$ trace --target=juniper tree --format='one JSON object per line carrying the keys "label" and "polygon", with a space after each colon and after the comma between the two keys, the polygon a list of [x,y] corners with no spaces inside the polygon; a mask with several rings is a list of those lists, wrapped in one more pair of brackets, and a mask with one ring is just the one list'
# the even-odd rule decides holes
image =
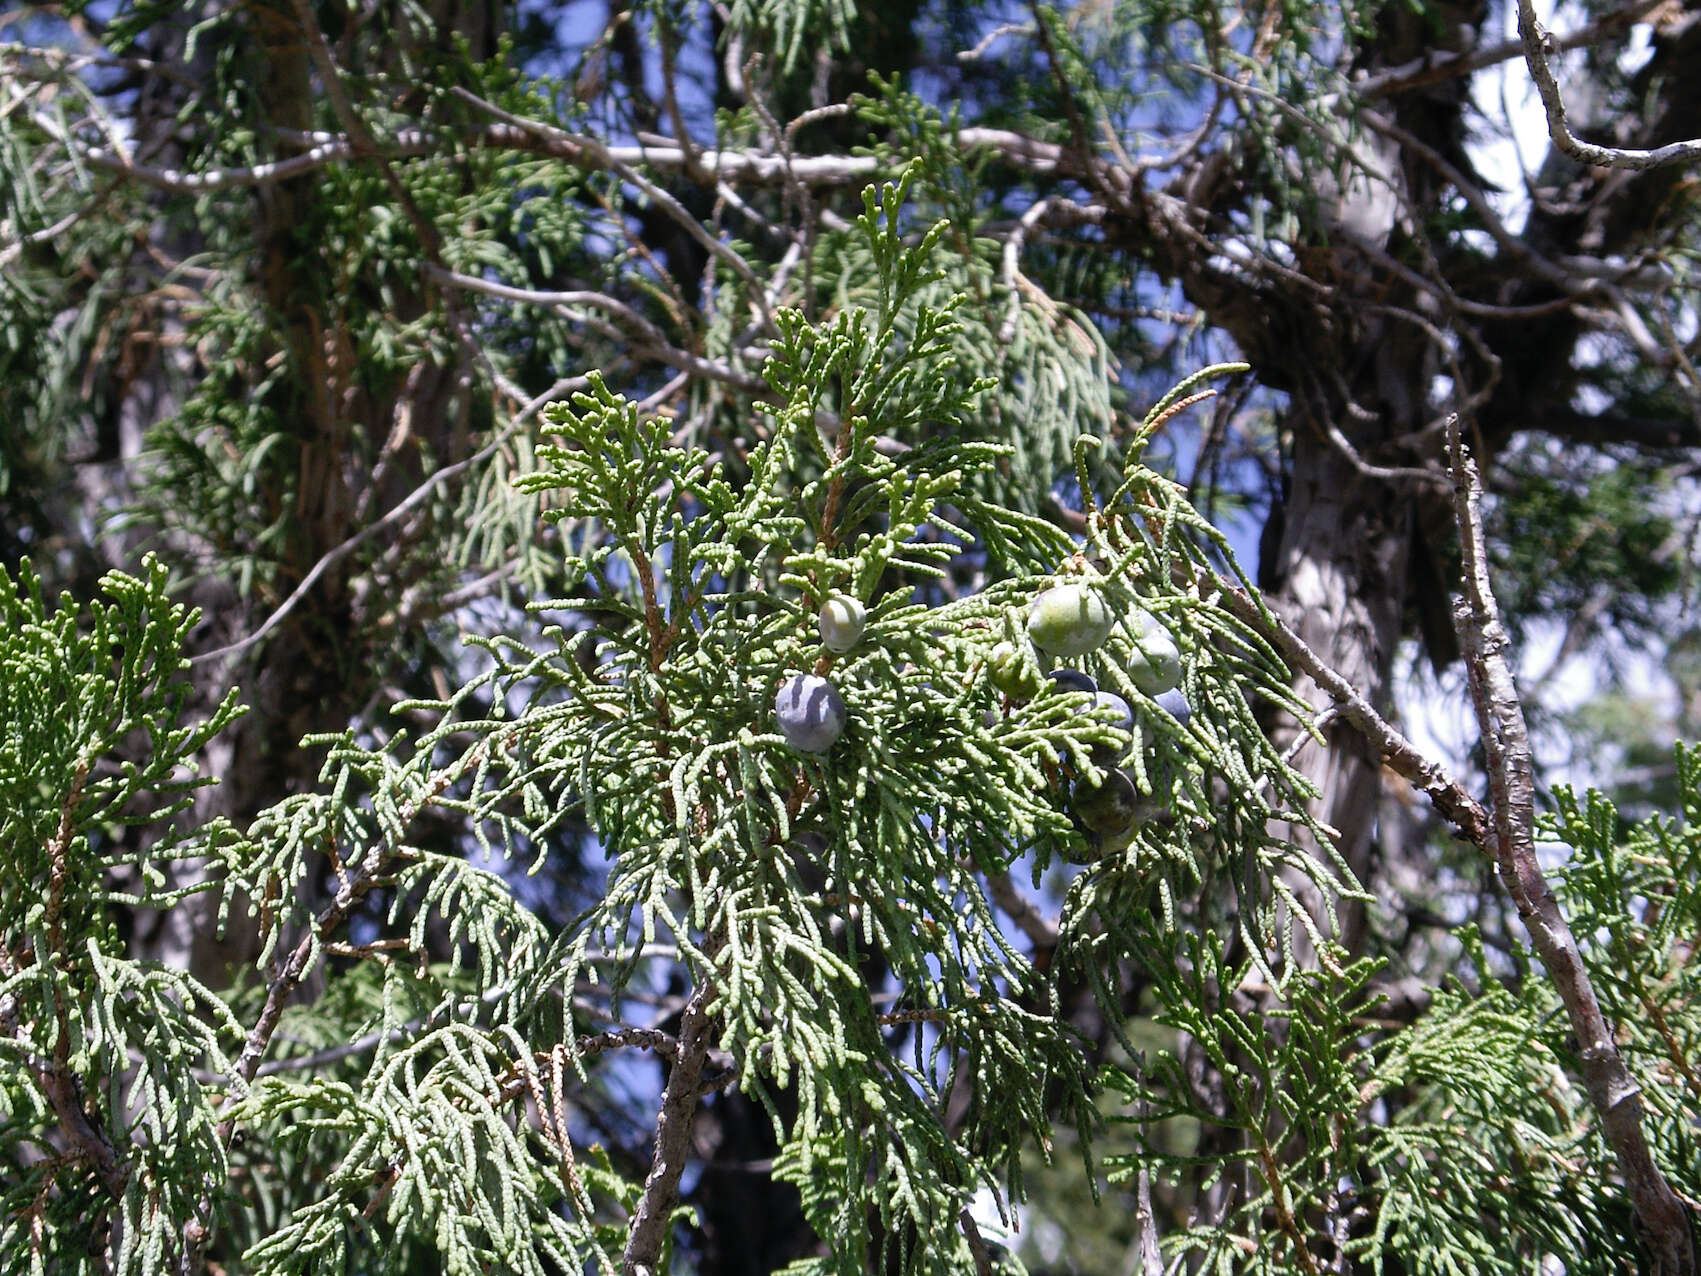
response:
{"label": "juniper tree", "polygon": [[[1693,1202],[1692,838],[1681,825],[1620,826],[1600,801],[1561,797],[1550,833],[1574,848],[1556,897],[1583,947],[1577,969],[1545,906],[1515,791],[1485,811],[1383,721],[1395,637],[1412,625],[1444,662],[1457,632],[1437,600],[1457,585],[1440,424],[1455,411],[1511,492],[1496,525],[1519,619],[1567,613],[1571,639],[1659,628],[1684,536],[1641,476],[1528,443],[1528,434],[1658,450],[1692,441],[1683,170],[1642,157],[1555,149],[1517,234],[1461,149],[1466,77],[1525,52],[1487,41],[1481,13],[1035,8],[1023,24],[943,4],[973,38],[909,42],[912,13],[846,5],[619,9],[566,77],[547,64],[555,36],[480,3],[353,11],[295,2],[13,13],[0,115],[8,612],[6,980],[8,1263],[418,1270],[663,1263],[721,1272],[801,1263],[983,1269],[1014,1260],[964,1206],[984,1188],[1010,1207],[1052,1151],[1109,1150],[1142,1245],[1218,1269],[1609,1267],[1637,1255],[1683,1270],[1665,1178]],[[1618,69],[1625,10],[1567,31],[1602,90],[1580,110],[1651,146],[1686,132],[1688,29],[1662,15],[1641,72]],[[1073,692],[1044,679],[1027,609],[1058,586],[1086,590],[1116,618]],[[1239,498],[1231,455],[1270,476],[1260,600],[1205,517]],[[1443,834],[1403,849],[1370,799],[1383,760],[1434,801]],[[800,677],[832,684],[845,722],[796,748],[775,700]],[[867,623],[845,652],[822,648],[816,619],[852,597]],[[1179,702],[1141,685],[1167,642],[1182,659]],[[1528,753],[1497,718],[1500,784]],[[1251,362],[1167,391],[1223,352]],[[1602,1025],[1645,1095],[1637,1116]],[[83,532],[122,504],[126,518],[93,547]]]}
{"label": "juniper tree", "polygon": [[[1010,453],[962,428],[990,384],[955,377],[958,300],[929,303],[943,222],[905,244],[901,184],[868,193],[858,223],[876,300],[817,326],[785,311],[764,373],[773,390],[742,480],[592,376],[588,391],[545,411],[552,435],[521,488],[556,495],[568,576],[598,602],[589,622],[569,598],[531,603],[567,617],[539,644],[479,638],[489,666],[425,711],[436,725],[377,745],[329,737],[319,790],[283,800],[240,831],[223,823],[157,839],[136,859],[107,830],[180,811],[193,753],[237,711],[185,727],[182,639],[195,619],[167,598],[164,566],[109,579],[86,628],[72,598],[49,611],[28,566],[6,579],[7,845],[15,852],[6,907],[7,1251],[28,1270],[161,1271],[223,1255],[251,1270],[665,1270],[697,1108],[733,1087],[771,1112],[781,1150],[772,1172],[795,1184],[823,1251],[793,1270],[993,1271],[1010,1260],[982,1236],[969,1207],[982,1187],[1018,1201],[1023,1147],[1061,1121],[1091,1137],[1097,1084],[1121,1088],[1141,1129],[1216,1120],[1247,1136],[1245,1151],[1209,1170],[1242,1188],[1220,1215],[1168,1238],[1181,1254],[1268,1271],[1381,1262],[1513,1270],[1545,1251],[1611,1271],[1637,1248],[1630,1220],[1646,1207],[1611,1104],[1594,1115],[1567,1077],[1550,982],[1528,975],[1508,989],[1479,955],[1478,988],[1445,987],[1415,1023],[1380,1029],[1361,1018],[1372,962],[1343,960],[1280,872],[1296,868],[1330,899],[1353,890],[1344,871],[1270,835],[1302,815],[1306,787],[1250,711],[1255,696],[1303,712],[1272,642],[1293,643],[1177,488],[1139,463],[1143,440],[1183,399],[1158,404],[1101,495],[1077,443],[1086,525],[1081,538],[978,492]],[[1601,943],[1622,1030],[1647,1034],[1625,1053],[1654,1099],[1630,1126],[1670,1174],[1694,1171],[1692,1111],[1675,1076],[1694,1017],[1681,972],[1695,895],[1693,832],[1656,821],[1621,850],[1609,806],[1564,797],[1552,830],[1578,844],[1566,883]],[[222,919],[244,898],[261,921],[261,982],[229,999],[124,950],[106,906],[181,906],[165,868],[184,857],[208,861]],[[525,907],[513,876],[414,838],[428,810],[458,822],[500,862],[523,861],[578,811],[610,860],[600,899],[558,933]],[[1000,642],[1035,661],[1025,630],[1037,595],[1060,586],[1094,598],[1085,670],[1133,706],[1126,724],[1080,689],[1038,678],[1026,698],[998,691],[987,667]],[[574,1119],[580,1096],[627,1049],[667,1060],[649,1172],[622,1175]],[[1064,972],[1086,982],[1117,1026],[1130,969],[1184,1045],[1146,1055],[1115,1028],[1131,1061],[1095,1077],[1058,1000]],[[1534,861],[1514,790],[1497,785],[1493,834],[1455,782],[1397,760],[1432,787],[1527,893]],[[774,689],[804,668],[838,688],[846,724],[828,747],[799,750],[775,724]],[[1012,867],[1040,874],[1076,861],[1054,935],[1001,923]],[[1070,809],[1123,764],[1148,804],[1111,840],[1082,829]],[[1160,624],[1180,651],[1186,725],[1150,696],[1145,638]],[[819,641],[817,614],[835,595],[864,602],[868,625],[842,655]],[[937,598],[940,564],[970,549],[985,556],[978,590]],[[1531,934],[1575,1014],[1575,974],[1555,962],[1539,900]],[[889,458],[875,446],[927,421],[936,437]],[[1489,718],[1504,660],[1475,651]],[[1155,1141],[1126,1166],[1162,1173],[1170,1160]],[[1681,1253],[1642,1217],[1656,1261]],[[315,879],[329,902],[302,906]]]}

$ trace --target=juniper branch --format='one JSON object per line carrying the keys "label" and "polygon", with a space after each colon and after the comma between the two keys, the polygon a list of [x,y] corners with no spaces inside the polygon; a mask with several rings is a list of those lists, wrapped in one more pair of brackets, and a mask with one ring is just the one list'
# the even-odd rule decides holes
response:
{"label": "juniper branch", "polygon": [[[378,136],[387,154],[399,160],[452,154],[458,150],[501,150],[545,154],[586,170],[642,164],[657,170],[686,169],[687,154],[679,147],[605,145],[591,137],[559,131],[545,138],[518,126],[500,122],[457,134],[409,128]],[[199,194],[278,183],[359,157],[356,145],[347,138],[332,134],[281,160],[193,172],[141,163],[119,153],[69,142],[87,164],[172,193]],[[784,156],[764,151],[731,149],[698,152],[701,167],[721,182],[763,186],[780,185],[788,176]],[[793,159],[793,175],[810,186],[845,187],[862,184],[882,172],[882,161],[870,156],[828,155]]]}
{"label": "juniper branch", "polygon": [[424,273],[439,283],[504,299],[561,311],[576,306],[591,306],[611,313],[624,329],[623,338],[637,337],[636,350],[650,354],[680,369],[748,391],[767,392],[768,383],[756,374],[743,372],[677,347],[647,318],[623,302],[604,293],[588,290],[552,291],[518,288],[448,270],[425,262]]}
{"label": "juniper branch", "polygon": [[[397,851],[381,836],[374,841],[353,873],[340,877],[338,889],[286,960],[271,972],[264,1003],[232,1071],[242,1088],[255,1077],[287,1002],[311,968],[318,953],[389,867]],[[461,774],[476,764],[489,746],[488,740],[474,747],[466,755],[433,774],[422,792],[399,812],[398,826],[405,827]],[[228,1119],[219,1125],[220,1137],[228,1140],[234,1123]]]}
{"label": "juniper branch", "polygon": [[[1360,100],[1382,99],[1467,74],[1524,55],[1522,39],[1513,39],[1482,46],[1464,53],[1435,48],[1417,58],[1359,81],[1353,90]],[[1547,47],[1553,51],[1566,51],[1591,45],[1603,39],[1624,33],[1669,0],[1635,0],[1562,34],[1547,33]]]}
{"label": "juniper branch", "polygon": [[[694,215],[672,195],[649,180],[633,166],[616,157],[606,148],[596,144],[602,151],[603,165],[640,191],[704,248],[709,255],[726,263],[750,288],[752,302],[762,309],[764,324],[771,326],[772,316],[767,313],[762,284],[745,258],[733,248],[708,232]],[[560,132],[552,126],[511,114],[458,85],[452,93],[466,102],[506,123],[545,138]],[[697,153],[680,147],[679,162],[689,173],[697,162]]]}
{"label": "juniper branch", "polygon": [[981,1234],[970,1210],[966,1208],[959,1214],[959,1221],[974,1262],[976,1276],[992,1276],[995,1270],[990,1250]]}
{"label": "juniper branch", "polygon": [[1355,687],[1333,669],[1280,618],[1261,606],[1240,588],[1222,583],[1222,602],[1230,612],[1274,644],[1288,662],[1305,673],[1334,700],[1340,718],[1354,727],[1380,750],[1384,763],[1423,792],[1464,839],[1487,853],[1492,853],[1492,829],[1487,811],[1443,765],[1430,759],[1378,713]]}
{"label": "juniper branch", "polygon": [[479,450],[430,474],[406,497],[381,517],[361,528],[322,555],[287,597],[257,628],[241,639],[213,650],[191,657],[191,664],[204,663],[241,652],[256,643],[280,623],[306,596],[325,573],[371,538],[403,521],[411,512],[421,507],[437,488],[467,473],[503,448],[524,423],[552,396],[564,388],[577,388],[582,382],[576,377],[569,386],[553,385],[546,396],[536,396]]}
{"label": "juniper branch", "polygon": [[1018,929],[1022,931],[1035,946],[1036,952],[1048,954],[1055,950],[1059,941],[1059,928],[1057,922],[1048,918],[1019,890],[1008,872],[987,875],[986,882],[989,896]]}
{"label": "juniper branch", "polygon": [[1576,1040],[1585,1087],[1613,1149],[1658,1276],[1688,1276],[1696,1270],[1687,1212],[1656,1166],[1642,1126],[1640,1087],[1624,1064],[1567,921],[1542,872],[1534,846],[1533,763],[1527,728],[1506,653],[1509,643],[1491,588],[1480,511],[1481,483],[1473,460],[1465,453],[1456,416],[1448,421],[1447,442],[1454,479],[1454,505],[1461,538],[1465,597],[1454,604],[1454,620],[1466,661],[1470,689],[1481,730],[1491,795],[1494,846],[1500,874],[1565,1007]]}
{"label": "juniper branch", "polygon": [[[82,1096],[82,1085],[71,1062],[71,1030],[70,1017],[56,981],[51,992],[56,1025],[51,1062],[30,1069],[52,1108],[62,1131],[79,1158],[91,1166],[103,1187],[114,1200],[122,1196],[130,1173],[109,1137],[90,1117]],[[43,912],[48,952],[36,955],[36,961],[57,962],[63,958],[62,905],[69,872],[70,845],[75,829],[75,818],[90,768],[85,758],[76,764],[68,791],[62,803],[57,826],[46,847],[50,878]]]}
{"label": "juniper branch", "polygon": [[656,1029],[633,1027],[627,1027],[579,1037],[576,1041],[577,1051],[582,1056],[588,1057],[612,1049],[631,1047],[647,1049],[664,1058],[673,1059],[678,1055],[679,1043],[673,1036]]}

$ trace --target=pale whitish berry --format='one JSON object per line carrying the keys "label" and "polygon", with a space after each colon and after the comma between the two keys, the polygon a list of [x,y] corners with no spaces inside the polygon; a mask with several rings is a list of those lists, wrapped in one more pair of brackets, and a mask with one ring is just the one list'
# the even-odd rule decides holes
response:
{"label": "pale whitish berry", "polygon": [[795,674],[780,684],[775,700],[775,713],[780,730],[792,747],[805,752],[822,752],[829,748],[842,734],[848,715],[844,702],[830,681],[815,674]]}
{"label": "pale whitish berry", "polygon": [[818,628],[823,644],[832,652],[842,654],[851,650],[863,635],[866,622],[865,607],[857,599],[844,595],[834,594],[823,604],[818,620]]}
{"label": "pale whitish berry", "polygon": [[1075,657],[1096,649],[1104,642],[1114,622],[1110,611],[1096,590],[1084,585],[1066,584],[1044,591],[1034,601],[1030,608],[1027,624],[1028,634],[1035,645],[1048,652],[1065,657]]}

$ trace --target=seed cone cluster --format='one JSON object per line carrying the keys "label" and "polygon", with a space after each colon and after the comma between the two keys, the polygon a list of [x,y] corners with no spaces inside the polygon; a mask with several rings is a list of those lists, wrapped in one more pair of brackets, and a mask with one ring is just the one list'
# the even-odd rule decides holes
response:
{"label": "seed cone cluster", "polygon": [[[1124,697],[1100,689],[1093,677],[1081,670],[1062,665],[1042,673],[1033,653],[1002,639],[987,654],[988,681],[1011,701],[1024,702],[1050,692],[1084,695],[1083,711],[1127,734],[1135,732],[1136,715]],[[1077,658],[1102,647],[1118,621],[1098,589],[1087,583],[1071,582],[1042,591],[1029,606],[1025,631],[1033,647],[1053,657]],[[1081,774],[1070,783],[1070,810],[1080,827],[1095,838],[1109,840],[1127,835],[1142,820],[1162,810],[1140,794],[1133,772],[1120,765],[1122,757],[1113,746],[1099,744],[1092,758],[1102,777],[1096,784]],[[827,676],[799,672],[782,681],[773,703],[778,727],[793,748],[806,753],[824,753],[839,739],[849,718],[846,704]],[[1138,609],[1124,620],[1133,649],[1125,670],[1131,683],[1179,722],[1187,722],[1192,710],[1179,690],[1182,657],[1173,637],[1159,620]],[[863,638],[867,611],[858,599],[835,593],[820,607],[818,629],[823,646],[836,656],[848,653]]]}

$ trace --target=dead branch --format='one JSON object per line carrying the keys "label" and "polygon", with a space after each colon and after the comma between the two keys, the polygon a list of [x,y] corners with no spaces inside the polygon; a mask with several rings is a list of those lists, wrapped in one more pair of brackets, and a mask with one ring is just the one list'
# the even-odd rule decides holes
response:
{"label": "dead branch", "polygon": [[1427,795],[1438,810],[1464,839],[1489,853],[1493,833],[1487,811],[1444,766],[1430,759],[1379,714],[1355,687],[1327,663],[1279,617],[1253,600],[1246,592],[1224,583],[1222,603],[1233,614],[1274,643],[1287,662],[1306,673],[1334,700],[1338,714],[1380,750],[1384,763]]}
{"label": "dead branch", "polygon": [[[1436,49],[1414,60],[1367,77],[1354,85],[1354,95],[1361,100],[1387,98],[1409,90],[1460,77],[1489,66],[1521,56],[1524,50],[1522,40],[1505,40],[1463,53]],[[1634,0],[1634,2],[1603,14],[1568,32],[1548,35],[1549,48],[1555,51],[1566,51],[1594,44],[1608,37],[1623,34],[1669,0]]]}
{"label": "dead branch", "polygon": [[1491,796],[1494,848],[1501,876],[1564,1005],[1577,1043],[1585,1087],[1623,1174],[1641,1232],[1658,1276],[1689,1276],[1696,1271],[1687,1212],[1655,1164],[1641,1122],[1640,1087],[1626,1068],[1566,919],[1546,881],[1535,851],[1533,762],[1526,724],[1506,653],[1510,643],[1491,589],[1480,512],[1481,484],[1474,461],[1465,453],[1456,416],[1448,423],[1447,442],[1454,479],[1454,505],[1461,538],[1465,597],[1455,602],[1454,617],[1466,663],[1470,689],[1481,730]]}
{"label": "dead branch", "polygon": [[1572,159],[1589,166],[1639,171],[1701,159],[1701,139],[1681,140],[1650,150],[1609,147],[1580,141],[1569,130],[1566,108],[1547,58],[1560,48],[1553,36],[1538,20],[1531,0],[1518,0],[1519,32],[1525,60],[1543,103],[1550,137],[1557,148]]}

